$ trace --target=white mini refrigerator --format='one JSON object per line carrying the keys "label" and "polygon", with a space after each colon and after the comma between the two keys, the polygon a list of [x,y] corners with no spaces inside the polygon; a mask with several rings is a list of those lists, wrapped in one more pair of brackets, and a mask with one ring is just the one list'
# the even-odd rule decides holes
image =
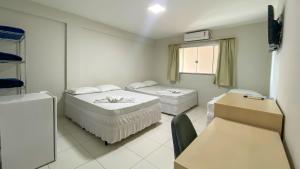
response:
{"label": "white mini refrigerator", "polygon": [[0,168],[5,169],[34,169],[55,161],[56,157],[56,122],[57,116],[56,109],[56,97],[52,96],[46,92],[40,92],[42,93],[22,94],[24,95],[4,96],[0,97],[0,126],[1,164]]}

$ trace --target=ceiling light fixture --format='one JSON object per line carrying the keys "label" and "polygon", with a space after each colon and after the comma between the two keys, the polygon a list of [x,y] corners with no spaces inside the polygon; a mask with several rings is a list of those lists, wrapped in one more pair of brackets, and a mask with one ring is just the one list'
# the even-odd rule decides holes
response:
{"label": "ceiling light fixture", "polygon": [[155,14],[158,14],[165,11],[165,8],[159,4],[156,4],[151,6],[147,9],[150,11]]}

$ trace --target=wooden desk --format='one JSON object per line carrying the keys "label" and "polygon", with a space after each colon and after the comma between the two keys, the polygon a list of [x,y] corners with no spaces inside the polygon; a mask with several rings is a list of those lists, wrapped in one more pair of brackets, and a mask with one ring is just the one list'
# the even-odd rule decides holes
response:
{"label": "wooden desk", "polygon": [[255,126],[276,131],[281,134],[282,130],[283,116],[280,110],[275,101],[268,99],[263,100],[259,100],[244,98],[242,94],[233,93],[229,93],[215,103],[215,117],[218,117],[238,122]]}
{"label": "wooden desk", "polygon": [[242,124],[226,120],[219,118],[215,118],[212,122],[187,148],[174,162],[174,168],[177,169],[290,169],[286,154],[279,135],[277,132],[272,131]]}

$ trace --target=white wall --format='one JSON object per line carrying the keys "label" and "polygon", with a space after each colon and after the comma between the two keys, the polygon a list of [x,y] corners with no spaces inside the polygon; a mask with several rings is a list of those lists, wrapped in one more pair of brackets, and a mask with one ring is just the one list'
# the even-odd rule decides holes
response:
{"label": "white wall", "polygon": [[103,84],[115,84],[124,87],[131,82],[145,80],[151,76],[151,65],[153,46],[152,42],[126,38],[121,37],[110,34],[104,33],[98,30],[95,30],[73,25],[68,25],[68,46],[68,50],[72,53],[68,55],[67,70],[67,86],[68,88],[84,86],[93,86]]}
{"label": "white wall", "polygon": [[[255,90],[264,94],[265,95],[269,95],[270,66],[271,64],[271,55],[268,51],[267,38],[267,23],[263,22],[264,23],[259,23],[218,30],[213,30],[213,38],[215,39],[229,37],[236,37],[237,43],[237,58],[236,62],[237,72],[237,87],[247,89]],[[199,103],[203,105],[207,103],[211,98],[224,92],[228,89],[223,88],[219,88],[213,84],[214,77],[210,75],[182,74],[181,79],[175,86],[197,89],[199,96]],[[179,43],[183,42],[183,37],[181,36],[158,40],[156,41],[154,50],[155,52],[154,56],[155,58],[154,62],[155,66],[155,80],[167,85],[175,85],[169,83],[167,80],[168,45],[174,43]]]}
{"label": "white wall", "polygon": [[300,129],[300,92],[299,88],[300,80],[300,71],[299,66],[300,62],[299,47],[299,41],[300,37],[299,33],[300,21],[300,10],[299,12],[300,0],[286,0],[286,6],[285,11],[284,24],[283,41],[282,46],[275,57],[275,61],[278,66],[273,69],[274,76],[278,79],[277,83],[272,84],[271,88],[275,88],[276,90],[277,101],[283,112],[285,116],[284,135],[284,139],[287,146],[292,160],[294,164],[294,168],[300,168],[300,137],[299,133]]}
{"label": "white wall", "polygon": [[[0,8],[0,24],[14,26],[23,28],[26,32],[26,48],[27,82],[27,88],[28,92],[38,92],[43,90],[47,90],[59,97],[59,106],[58,108],[60,112],[63,110],[62,92],[64,89],[64,84],[65,72],[64,70],[65,62],[64,58],[65,54],[65,24],[61,22],[26,14],[13,11],[2,8]],[[9,75],[5,72],[9,69],[1,69],[0,71],[1,77],[5,77],[4,74]],[[4,65],[2,63],[1,67]]]}
{"label": "white wall", "polygon": [[272,54],[271,72],[270,79],[270,89],[269,93],[270,98],[276,99],[277,97],[279,77],[278,78],[279,72],[279,56],[277,52],[278,51],[274,51]]}
{"label": "white wall", "polygon": [[[4,0],[0,0],[0,24],[20,27],[26,30],[27,34],[27,58],[28,92],[38,92],[42,90],[48,90],[59,97],[59,114],[63,115],[63,93],[66,88],[90,85],[97,85],[107,83],[113,83],[117,85],[125,86],[129,82],[147,79],[151,75],[150,67],[153,45],[153,41],[119,29],[96,22],[71,14],[26,1],[12,0],[8,1]],[[0,75],[12,71],[5,69],[0,69]]]}

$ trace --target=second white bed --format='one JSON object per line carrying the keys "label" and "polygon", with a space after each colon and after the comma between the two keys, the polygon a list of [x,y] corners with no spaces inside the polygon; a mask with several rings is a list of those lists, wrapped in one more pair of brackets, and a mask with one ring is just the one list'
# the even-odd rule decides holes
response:
{"label": "second white bed", "polygon": [[[159,97],[161,105],[162,112],[173,115],[176,115],[183,112],[197,105],[198,103],[198,98],[197,91],[195,90],[179,88],[173,88],[165,86],[159,85],[155,85],[153,86],[143,87],[135,89],[129,88],[125,88],[128,90],[136,92],[155,96]],[[176,93],[168,92],[171,90],[179,91],[181,92]]]}

